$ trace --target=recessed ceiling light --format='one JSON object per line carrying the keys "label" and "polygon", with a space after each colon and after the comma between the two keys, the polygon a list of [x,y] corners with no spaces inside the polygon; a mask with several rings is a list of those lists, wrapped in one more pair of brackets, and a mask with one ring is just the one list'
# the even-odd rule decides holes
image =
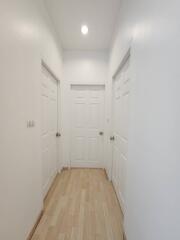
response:
{"label": "recessed ceiling light", "polygon": [[88,26],[86,25],[82,25],[81,30],[81,31],[83,35],[87,35],[88,33]]}

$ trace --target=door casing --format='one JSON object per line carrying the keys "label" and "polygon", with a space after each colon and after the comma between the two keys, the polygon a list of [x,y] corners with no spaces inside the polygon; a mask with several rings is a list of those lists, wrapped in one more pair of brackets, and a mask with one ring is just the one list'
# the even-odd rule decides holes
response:
{"label": "door casing", "polygon": [[[54,126],[54,130],[53,135],[55,147],[55,152],[56,156],[54,156],[55,160],[54,172],[49,176],[49,180],[46,184],[46,186],[43,186],[43,167],[46,167],[44,166],[43,165],[43,155],[42,150],[43,152],[42,130],[41,131],[40,142],[41,140],[41,149],[42,169],[42,189],[43,197],[45,197],[56,175],[59,170],[60,172],[60,153],[61,139],[56,137],[56,133],[59,132],[60,134],[60,127],[61,129],[60,122],[61,124],[60,117],[60,81],[56,76],[51,70],[46,63],[42,60],[41,69],[41,112],[43,107],[42,104],[42,97],[44,89],[45,91],[45,86],[43,82],[43,74],[47,74],[51,80],[49,78],[49,81],[53,81],[56,86],[56,93],[54,93],[56,96],[56,111],[54,108],[54,112],[56,112],[56,122]],[[41,114],[41,129],[44,129],[43,128],[43,118]],[[48,167],[50,168],[46,170],[49,171],[52,166],[51,166],[47,164],[47,169]],[[53,93],[52,91],[52,96],[50,97],[53,97]],[[51,118],[54,116],[48,116]]]}
{"label": "door casing", "polygon": [[[104,122],[105,118],[104,114],[105,110],[104,105],[104,99],[105,85],[71,85],[71,119],[70,124],[71,128],[70,141],[70,167],[79,167],[100,168],[104,167]],[[99,116],[90,122],[87,116],[89,113],[89,117],[92,117],[91,113],[90,115],[91,107],[93,112]],[[75,105],[76,103],[79,108],[79,113],[74,111]],[[78,118],[77,114],[81,114],[82,111],[84,114],[79,119],[77,123],[77,118]],[[78,148],[80,149],[79,153],[75,154]],[[78,141],[74,138],[79,139],[79,146],[77,146]],[[97,160],[97,152],[99,152],[98,161]],[[92,125],[96,123],[96,119],[98,126]],[[75,124],[79,124],[80,125],[75,127]],[[79,157],[79,161],[73,159],[78,159]],[[96,110],[100,107],[98,111]]]}
{"label": "door casing", "polygon": [[[116,139],[113,141],[111,141],[112,157],[111,170],[111,178],[123,211],[124,211],[125,207],[125,197],[126,175],[126,163],[128,160],[128,125],[129,103],[129,97],[131,80],[130,77],[130,48],[129,48],[113,77],[112,86],[112,100],[111,104],[112,120],[112,136]],[[115,128],[118,128],[119,136],[116,132]],[[118,104],[118,112],[117,110],[115,104]],[[124,102],[128,96],[127,103]],[[117,103],[114,103],[116,99]],[[127,67],[127,72],[126,70]],[[116,119],[116,124],[115,122]]]}

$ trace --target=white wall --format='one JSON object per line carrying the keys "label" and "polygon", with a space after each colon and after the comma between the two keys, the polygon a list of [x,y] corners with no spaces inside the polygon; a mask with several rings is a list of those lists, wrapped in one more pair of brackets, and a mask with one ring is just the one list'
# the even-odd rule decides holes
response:
{"label": "white wall", "polygon": [[180,150],[179,146],[180,132],[179,121],[180,123],[180,99],[179,95],[180,83],[180,70],[179,63],[180,41],[180,33],[179,28],[180,16],[179,14],[180,2],[176,0],[172,2],[164,0],[122,0],[121,11],[119,15],[119,24],[112,48],[110,66],[111,77],[120,62],[129,46],[131,46],[131,76],[132,80],[131,99],[131,107],[129,136],[130,140],[129,149],[129,160],[127,164],[126,206],[125,219],[125,229],[128,240],[167,240],[172,239],[176,240],[180,239],[180,232],[179,228],[180,216],[180,190],[179,186],[180,182]]}
{"label": "white wall", "polygon": [[64,166],[69,166],[70,162],[70,154],[69,156],[70,148],[69,144],[70,132],[69,133],[70,126],[70,121],[71,117],[70,112],[70,105],[71,93],[70,89],[72,84],[84,84],[88,85],[99,84],[106,84],[107,80],[108,68],[108,55],[106,51],[64,51],[63,56],[63,60],[64,82],[62,88],[62,95],[63,100],[62,105],[62,130],[63,152],[63,160]]}
{"label": "white wall", "polygon": [[[59,47],[57,39],[52,26],[43,5],[39,2],[34,0],[2,0],[0,4],[0,103],[0,167],[0,239],[7,240],[25,240],[28,234],[32,228],[43,206],[41,180],[40,141],[39,135],[40,133],[40,89],[41,67],[41,57],[45,61],[58,77],[62,78],[61,59],[61,50]],[[36,128],[28,129],[26,126],[27,120],[35,120],[36,124]]]}
{"label": "white wall", "polygon": [[107,77],[108,70],[107,67],[108,60],[108,56],[106,51],[64,51],[64,58],[63,56],[64,64],[64,69],[66,81],[70,84],[105,84]]}

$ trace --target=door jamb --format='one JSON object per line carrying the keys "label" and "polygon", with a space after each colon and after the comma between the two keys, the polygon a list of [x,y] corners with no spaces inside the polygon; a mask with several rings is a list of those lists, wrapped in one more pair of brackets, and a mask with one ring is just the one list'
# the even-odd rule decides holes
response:
{"label": "door jamb", "polygon": [[[131,45],[130,45],[125,52],[125,53],[123,57],[120,61],[119,64],[114,72],[113,76],[112,74],[112,78],[111,93],[112,93],[111,96],[111,112],[110,110],[111,114],[111,133],[113,133],[113,103],[114,95],[113,93],[114,83],[116,79],[116,78],[120,72],[126,62],[131,56]],[[112,182],[112,178],[113,162],[113,146],[112,144],[110,148],[111,150],[111,159],[110,170],[109,168],[110,175],[109,177]]]}
{"label": "door jamb", "polygon": [[[101,84],[101,83],[84,84],[82,84],[84,83],[71,83],[70,86],[70,91],[74,88],[79,87],[98,87],[103,89],[104,91],[104,131],[106,136],[105,121],[105,106],[106,108],[105,104],[106,104],[105,98],[106,88],[106,84],[104,83]],[[71,153],[70,155],[71,149],[71,131],[69,134],[69,139],[68,143],[69,147],[69,161],[68,165],[70,166],[67,166],[71,169],[72,168],[71,157]],[[72,112],[72,97],[70,92],[71,104],[70,102],[70,108]],[[103,157],[105,154],[105,142],[104,140],[103,149]],[[104,156],[103,159],[103,163],[105,166],[104,160]],[[68,124],[71,125],[70,120]],[[69,126],[70,128],[71,130],[71,126]]]}
{"label": "door jamb", "polygon": [[[49,73],[57,82],[57,131],[60,132],[61,132],[62,127],[61,124],[62,120],[61,122],[61,81],[54,72],[44,60],[45,59],[41,59],[41,68],[44,67]],[[61,165],[60,167],[60,158],[62,159],[62,157],[60,157],[60,153],[59,149],[62,147],[61,141],[59,138],[57,149],[57,172],[60,172],[62,167]]]}

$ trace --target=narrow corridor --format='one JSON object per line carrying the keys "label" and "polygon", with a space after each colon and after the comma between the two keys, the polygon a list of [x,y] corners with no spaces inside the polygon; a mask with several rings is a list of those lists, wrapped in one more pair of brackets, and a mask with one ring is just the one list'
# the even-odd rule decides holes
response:
{"label": "narrow corridor", "polygon": [[122,215],[118,201],[112,185],[107,179],[104,170],[96,169],[72,169],[70,170],[65,170],[57,176],[53,185],[45,201],[45,207],[43,216],[31,240],[96,240],[123,240],[122,221]]}

